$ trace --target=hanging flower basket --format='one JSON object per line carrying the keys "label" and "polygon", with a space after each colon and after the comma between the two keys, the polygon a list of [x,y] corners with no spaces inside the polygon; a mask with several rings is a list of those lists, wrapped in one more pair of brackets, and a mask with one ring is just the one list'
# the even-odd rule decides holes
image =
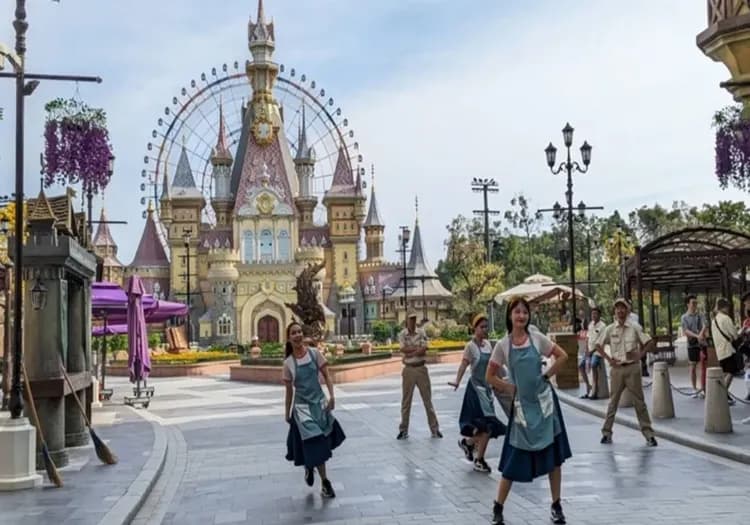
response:
{"label": "hanging flower basket", "polygon": [[716,129],[715,146],[715,172],[721,187],[726,188],[731,185],[743,190],[750,190],[750,121],[744,120],[741,115],[742,107],[738,105],[724,108],[714,115],[713,125]]}
{"label": "hanging flower basket", "polygon": [[106,187],[112,175],[111,165],[112,151],[106,126],[106,115],[102,109],[90,107],[78,100],[57,98],[46,104],[47,118],[45,125],[45,151],[43,161],[44,181],[46,188],[56,182],[64,185],[82,182],[84,192],[97,193]]}

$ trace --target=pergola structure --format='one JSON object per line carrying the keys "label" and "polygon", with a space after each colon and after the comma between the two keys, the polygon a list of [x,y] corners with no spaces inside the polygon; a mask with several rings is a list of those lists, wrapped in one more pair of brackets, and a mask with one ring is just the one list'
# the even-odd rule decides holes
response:
{"label": "pergola structure", "polygon": [[[685,228],[660,237],[642,247],[637,247],[635,254],[624,263],[625,290],[628,297],[636,294],[638,314],[642,322],[644,318],[644,292],[649,292],[653,298],[653,291],[665,292],[669,299],[673,290],[682,294],[715,294],[728,298],[733,305],[732,297],[735,292],[742,294],[747,290],[746,270],[750,263],[750,235],[719,227],[704,226]],[[655,310],[651,308],[651,333],[655,336]],[[668,299],[668,316],[671,320],[671,303]],[[670,322],[667,330],[672,341],[672,328]]]}

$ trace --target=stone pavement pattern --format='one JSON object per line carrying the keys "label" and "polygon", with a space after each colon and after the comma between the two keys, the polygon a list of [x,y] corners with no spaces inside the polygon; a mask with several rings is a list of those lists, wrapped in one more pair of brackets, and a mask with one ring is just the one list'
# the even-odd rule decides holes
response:
{"label": "stone pavement pattern", "polygon": [[[499,476],[474,473],[457,446],[457,419],[464,388],[454,393],[446,382],[455,377],[455,365],[431,366],[434,400],[445,439],[431,440],[419,398],[415,395],[409,441],[396,442],[400,400],[400,376],[388,376],[360,383],[337,386],[337,415],[348,437],[329,464],[329,476],[339,496],[332,500],[321,500],[318,479],[312,489],[303,484],[302,471],[284,460],[287,425],[283,420],[283,391],[280,386],[233,383],[221,378],[154,379],[157,392],[149,410],[138,412],[168,428],[169,444],[164,473],[133,523],[198,524],[249,523],[260,525],[317,523],[366,524],[488,523]],[[750,467],[662,441],[657,449],[646,448],[640,433],[617,425],[614,446],[599,445],[601,419],[563,407],[574,456],[564,467],[563,503],[569,523],[586,524],[614,523],[625,524],[745,523]],[[512,525],[548,523],[549,492],[546,478],[530,484],[516,484],[506,506],[506,522]],[[500,439],[491,443],[487,462],[496,470],[501,443]]]}
{"label": "stone pavement pattern", "polygon": [[120,514],[120,510],[130,499],[129,492],[134,482],[142,473],[154,448],[155,435],[152,425],[125,406],[108,405],[95,411],[93,424],[98,436],[104,440],[119,459],[118,465],[106,466],[99,461],[91,444],[74,449],[69,449],[71,457],[69,465],[59,470],[64,482],[63,488],[56,488],[49,483],[46,474],[42,473],[45,484],[39,489],[16,492],[0,492],[0,524],[30,525],[43,524],[88,525],[110,520]]}

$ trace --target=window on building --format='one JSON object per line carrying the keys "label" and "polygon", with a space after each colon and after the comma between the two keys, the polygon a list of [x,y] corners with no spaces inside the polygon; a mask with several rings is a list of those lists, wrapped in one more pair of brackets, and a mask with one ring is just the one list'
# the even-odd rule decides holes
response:
{"label": "window on building", "polygon": [[289,234],[286,230],[281,230],[278,235],[278,257],[280,261],[287,262],[291,260],[291,240]]}
{"label": "window on building", "polygon": [[242,242],[243,258],[243,263],[252,263],[254,260],[254,243],[255,245],[254,232],[247,230],[243,232]]}
{"label": "window on building", "polygon": [[261,231],[260,238],[260,258],[261,262],[273,262],[273,235],[271,229],[265,229]]}
{"label": "window on building", "polygon": [[232,321],[227,314],[223,314],[218,320],[218,336],[228,336],[232,335]]}

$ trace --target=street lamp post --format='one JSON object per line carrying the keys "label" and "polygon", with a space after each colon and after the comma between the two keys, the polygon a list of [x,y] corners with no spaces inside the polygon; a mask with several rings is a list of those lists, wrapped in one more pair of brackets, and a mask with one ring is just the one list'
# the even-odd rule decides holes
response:
{"label": "street lamp post", "polygon": [[423,274],[422,276],[420,276],[422,296],[423,313],[423,317],[422,322],[425,323],[428,321],[427,314],[427,310],[425,298],[425,282],[426,278]]}
{"label": "street lamp post", "polygon": [[[403,280],[403,289],[404,311],[408,311],[408,283],[407,266],[406,255],[408,243],[410,239],[410,229],[406,226],[400,226],[401,232],[399,236],[400,251],[402,258]],[[405,321],[406,319],[406,313],[405,315]]]}
{"label": "street lamp post", "polygon": [[191,276],[190,271],[190,252],[191,230],[186,227],[183,231],[184,235],[183,236],[184,245],[186,252],[186,304],[188,309],[187,316],[187,328],[188,346],[190,346],[192,339],[191,305],[191,284],[190,280]]}
{"label": "street lamp post", "polygon": [[27,74],[25,70],[26,35],[28,24],[26,20],[26,0],[16,0],[15,17],[13,24],[15,32],[15,54],[0,45],[0,70],[7,58],[15,69],[13,73],[0,72],[0,78],[14,78],[16,86],[15,165],[15,207],[14,256],[14,313],[12,385],[9,406],[12,420],[22,418],[23,408],[23,398],[21,380],[21,363],[23,348],[23,328],[22,324],[23,302],[23,283],[24,189],[24,97],[31,95],[38,85],[40,80],[96,82],[100,83],[102,78],[77,76],[42,74]]}
{"label": "street lamp post", "polygon": [[573,141],[574,128],[567,122],[562,131],[567,154],[565,160],[555,169],[557,149],[551,142],[545,150],[547,164],[553,174],[558,174],[565,171],[567,175],[567,187],[566,196],[568,216],[567,215],[569,250],[570,282],[571,290],[571,325],[575,332],[576,300],[574,239],[573,214],[573,187],[572,176],[573,172],[586,173],[590,164],[592,147],[585,141],[580,149],[583,167],[577,162],[571,159],[571,148]]}
{"label": "street lamp post", "polygon": [[[11,265],[7,264],[4,268],[4,280],[3,284],[4,302],[4,312],[3,310],[4,321],[3,346],[1,387],[2,403],[0,410],[4,411],[8,410],[9,401],[8,397],[9,391],[9,382],[10,340],[11,336],[10,329],[10,322],[11,318],[10,311],[10,297]],[[4,217],[0,222],[0,230],[7,243],[9,228],[9,221]]]}
{"label": "street lamp post", "polygon": [[[482,179],[474,177],[472,181],[471,186],[473,192],[483,194],[483,209],[479,210],[473,210],[473,214],[483,216],[484,226],[485,263],[491,263],[491,250],[489,226],[489,219],[490,215],[498,215],[500,211],[489,209],[488,193],[499,193],[498,183],[493,179]],[[490,328],[490,332],[494,332],[494,297],[490,300],[488,313]]]}

